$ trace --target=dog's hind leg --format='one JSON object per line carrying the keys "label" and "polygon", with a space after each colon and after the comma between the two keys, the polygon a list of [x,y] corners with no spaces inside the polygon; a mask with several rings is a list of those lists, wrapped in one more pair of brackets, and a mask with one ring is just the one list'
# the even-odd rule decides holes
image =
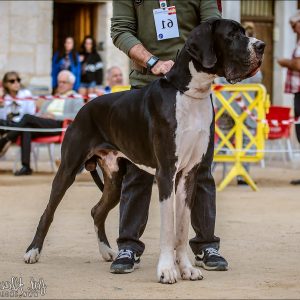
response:
{"label": "dog's hind leg", "polygon": [[80,141],[76,141],[77,139],[70,140],[69,139],[70,143],[64,143],[62,149],[62,160],[61,164],[53,181],[52,186],[50,197],[48,204],[42,216],[41,217],[33,240],[29,247],[28,247],[24,256],[24,261],[27,263],[35,263],[39,260],[43,244],[45,238],[54,216],[55,211],[57,207],[61,201],[67,189],[71,186],[75,179],[77,173],[84,161],[86,154],[82,150],[77,156],[72,155],[73,149],[77,149],[78,153],[80,150]]}
{"label": "dog's hind leg", "polygon": [[190,220],[191,205],[192,197],[194,189],[194,184],[196,168],[195,166],[189,173],[188,175],[182,172],[180,178],[178,179],[178,183],[176,191],[176,261],[179,267],[180,272],[182,279],[187,280],[199,280],[203,279],[203,277],[200,270],[192,266],[187,253],[188,235]]}
{"label": "dog's hind leg", "polygon": [[100,200],[92,209],[91,214],[94,220],[94,224],[100,253],[105,261],[111,261],[115,258],[116,254],[111,248],[106,235],[105,228],[105,221],[110,210],[114,208],[118,204],[120,200],[121,190],[123,177],[125,172],[126,165],[124,159],[120,159],[118,163],[118,171],[110,173],[100,160],[101,168],[103,172],[104,176],[104,190],[102,196]]}

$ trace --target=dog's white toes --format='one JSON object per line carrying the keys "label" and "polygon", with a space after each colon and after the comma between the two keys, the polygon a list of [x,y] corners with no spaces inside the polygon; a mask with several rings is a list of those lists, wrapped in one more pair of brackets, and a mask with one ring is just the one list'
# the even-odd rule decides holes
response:
{"label": "dog's white toes", "polygon": [[172,284],[177,282],[177,272],[175,266],[174,267],[166,268],[162,268],[162,269],[158,271],[158,279],[160,283],[167,284]]}
{"label": "dog's white toes", "polygon": [[117,256],[117,253],[111,249],[109,250],[111,251],[106,252],[108,253],[102,254],[102,258],[107,262],[109,262],[114,261]]}
{"label": "dog's white toes", "polygon": [[24,258],[25,263],[32,264],[38,262],[38,261],[40,257],[40,252],[38,248],[33,248],[31,249],[27,252],[25,253]]}
{"label": "dog's white toes", "polygon": [[203,276],[200,270],[196,268],[192,267],[186,267],[181,270],[181,276],[183,280],[202,280],[203,278]]}
{"label": "dog's white toes", "polygon": [[99,250],[102,257],[105,261],[110,262],[114,260],[117,256],[117,253],[104,243],[99,241]]}

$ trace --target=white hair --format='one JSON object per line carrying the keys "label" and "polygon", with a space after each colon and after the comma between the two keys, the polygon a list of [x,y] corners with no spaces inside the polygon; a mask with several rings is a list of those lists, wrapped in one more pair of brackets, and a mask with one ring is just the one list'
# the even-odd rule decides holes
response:
{"label": "white hair", "polygon": [[106,77],[109,78],[111,76],[112,70],[117,69],[122,72],[121,68],[117,66],[113,66],[109,68],[108,68],[106,72]]}
{"label": "white hair", "polygon": [[75,75],[71,72],[67,70],[63,70],[59,72],[58,77],[59,79],[59,76],[63,75],[67,76],[68,80],[69,83],[74,84],[76,79]]}
{"label": "white hair", "polygon": [[299,21],[300,21],[300,10],[298,10],[294,15],[290,17],[289,21],[291,22],[289,23],[295,23]]}

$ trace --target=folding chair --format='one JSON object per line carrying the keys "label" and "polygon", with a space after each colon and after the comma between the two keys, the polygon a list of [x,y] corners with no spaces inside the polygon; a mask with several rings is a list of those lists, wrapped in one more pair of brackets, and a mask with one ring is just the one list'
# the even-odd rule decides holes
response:
{"label": "folding chair", "polygon": [[[32,147],[31,151],[33,160],[34,162],[35,169],[37,172],[38,168],[38,164],[37,164],[39,156],[39,147],[43,145],[47,146],[48,150],[49,159],[52,173],[53,171],[54,173],[56,169],[54,153],[55,149],[55,144],[61,144],[63,140],[65,135],[65,131],[62,131],[60,134],[52,136],[45,136],[32,139]],[[16,153],[15,158],[13,170],[13,172],[15,172],[17,168],[17,164],[20,158],[21,151],[21,147],[19,147]],[[68,119],[63,120],[63,124],[62,128],[67,128],[70,123],[74,120]],[[20,138],[19,138],[16,143],[16,144],[20,146],[21,142]]]}
{"label": "folding chair", "polygon": [[[269,130],[268,141],[276,142],[281,148],[287,151],[287,156],[289,160],[292,160],[293,156],[291,142],[291,123],[283,124],[282,121],[286,121],[290,119],[290,112],[291,108],[289,107],[275,106],[271,106],[267,115],[266,116],[267,121],[269,126]],[[283,153],[283,158],[285,161],[285,153]],[[284,142],[285,146],[281,144]]]}

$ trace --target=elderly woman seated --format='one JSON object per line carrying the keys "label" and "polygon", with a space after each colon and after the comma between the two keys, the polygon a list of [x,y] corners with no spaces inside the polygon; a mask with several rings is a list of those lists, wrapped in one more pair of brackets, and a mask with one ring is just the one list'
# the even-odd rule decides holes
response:
{"label": "elderly woman seated", "polygon": [[[13,127],[30,128],[44,128],[53,129],[62,127],[64,119],[74,119],[77,113],[83,105],[84,102],[80,95],[75,93],[72,88],[75,82],[75,76],[70,71],[64,70],[58,74],[58,81],[57,96],[61,96],[49,101],[45,101],[42,106],[40,111],[37,115],[25,114],[20,121],[12,124]],[[9,131],[5,136],[0,139],[0,157],[5,153],[11,144],[13,142],[19,137],[21,137],[21,156],[22,168],[14,174],[17,176],[24,175],[31,175],[32,173],[30,165],[31,139],[44,136],[57,135],[61,132],[35,132],[34,130],[30,132],[24,132],[15,130],[17,131]]]}

